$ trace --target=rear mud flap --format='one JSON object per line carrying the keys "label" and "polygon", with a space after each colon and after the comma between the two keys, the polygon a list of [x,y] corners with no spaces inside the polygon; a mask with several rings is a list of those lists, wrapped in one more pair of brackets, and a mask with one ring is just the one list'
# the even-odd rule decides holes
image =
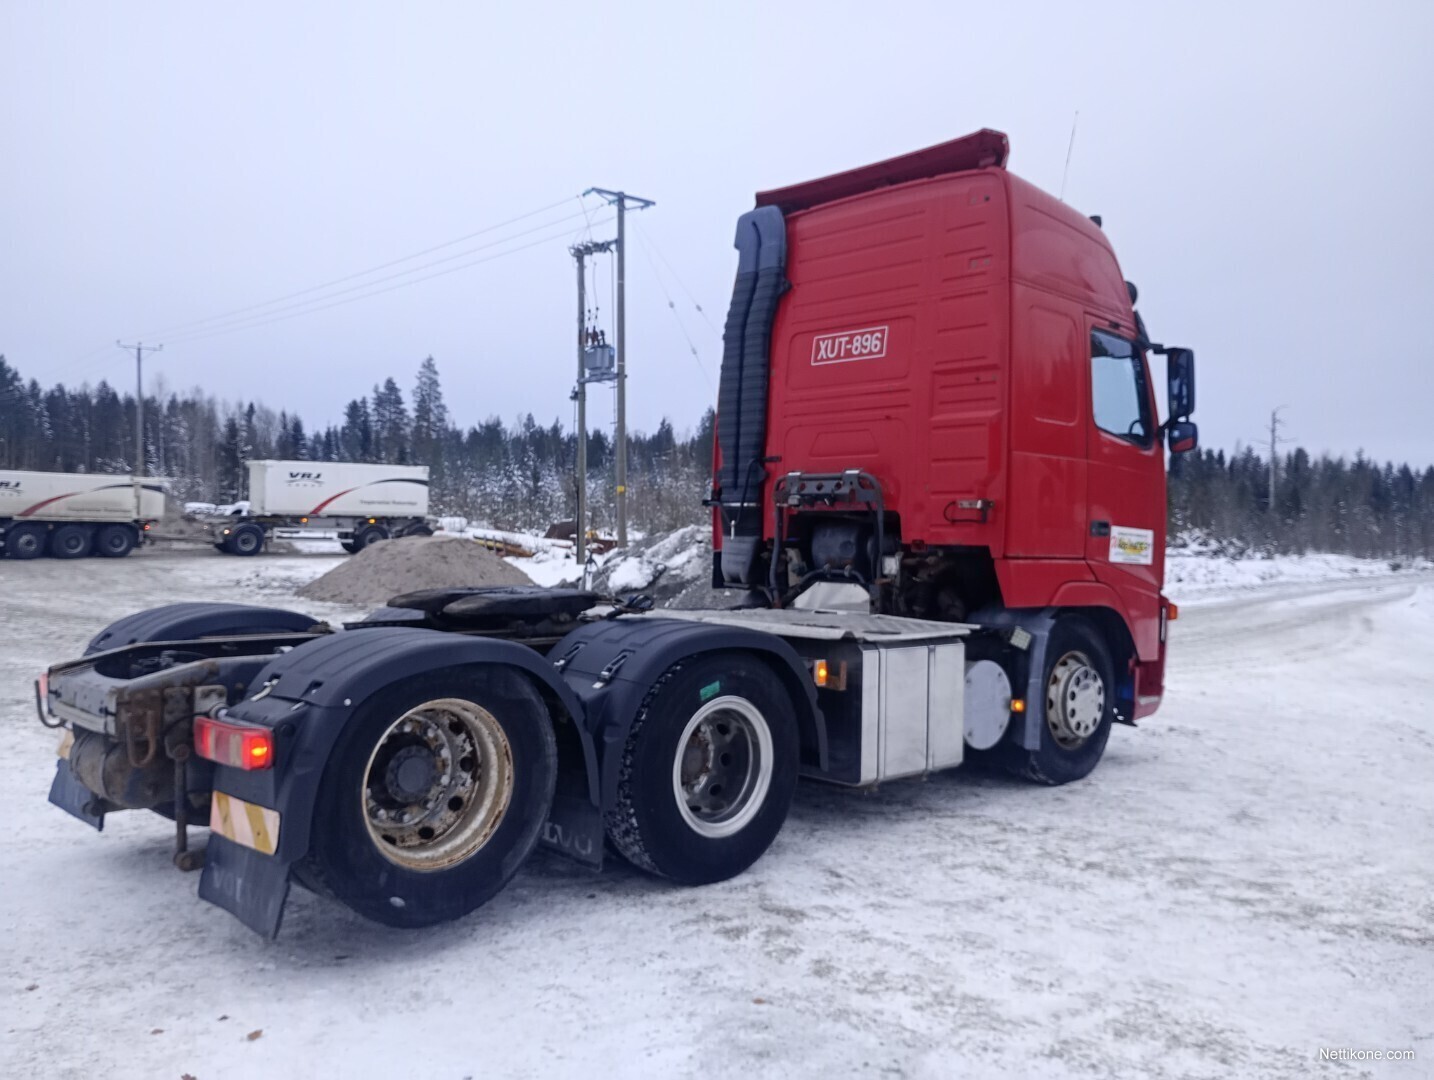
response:
{"label": "rear mud flap", "polygon": [[604,827],[602,815],[585,796],[566,795],[560,792],[555,797],[546,823],[540,836],[540,844],[543,849],[576,861],[596,870],[601,870],[604,856]]}
{"label": "rear mud flap", "polygon": [[103,809],[94,809],[104,805],[101,797],[92,792],[75,777],[66,759],[62,758],[57,761],[57,769],[49,794],[50,802],[98,831],[102,831],[105,813]]}
{"label": "rear mud flap", "polygon": [[199,885],[199,897],[228,911],[250,928],[272,940],[278,935],[290,884],[288,862],[273,856],[267,856],[211,833]]}

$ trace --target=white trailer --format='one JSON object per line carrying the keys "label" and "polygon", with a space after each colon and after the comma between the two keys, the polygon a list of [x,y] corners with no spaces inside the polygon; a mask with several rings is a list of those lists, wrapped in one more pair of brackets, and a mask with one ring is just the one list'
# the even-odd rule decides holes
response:
{"label": "white trailer", "polygon": [[47,555],[58,558],[78,558],[93,554],[110,557],[123,557],[142,541],[151,524],[162,517],[168,480],[163,478],[138,478],[126,475],[0,470],[0,543],[6,556],[15,559],[29,559]]}
{"label": "white trailer", "polygon": [[248,486],[247,508],[215,526],[215,546],[228,554],[256,555],[277,529],[295,533],[335,533],[345,550],[353,553],[383,538],[429,534],[428,467],[339,462],[258,460],[247,462]]}

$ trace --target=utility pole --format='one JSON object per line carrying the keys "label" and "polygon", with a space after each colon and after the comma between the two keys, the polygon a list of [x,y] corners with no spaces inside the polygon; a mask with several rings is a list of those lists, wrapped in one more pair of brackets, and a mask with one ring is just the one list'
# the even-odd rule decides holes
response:
{"label": "utility pole", "polygon": [[134,478],[136,517],[143,516],[140,479],[145,475],[146,470],[144,450],[143,423],[142,359],[145,351],[154,352],[162,351],[164,345],[144,346],[141,342],[131,346],[117,340],[115,345],[127,351],[132,348],[134,350],[136,366],[136,415],[135,419],[136,437],[136,457]]}
{"label": "utility pole", "polygon": [[627,525],[626,504],[627,486],[626,403],[625,294],[625,212],[629,203],[639,210],[654,206],[656,202],[619,191],[614,191],[593,187],[583,194],[596,194],[617,207],[617,285],[615,341],[616,347],[617,424],[616,471],[617,544],[619,548],[627,547]]}
{"label": "utility pole", "polygon": [[575,245],[569,249],[576,261],[578,306],[577,362],[578,366],[575,393],[577,404],[576,497],[576,518],[575,557],[580,573],[585,574],[586,558],[587,502],[586,491],[587,453],[586,390],[587,383],[595,380],[589,376],[586,363],[587,335],[585,298],[585,259],[590,255],[612,251],[615,241],[600,241]]}
{"label": "utility pole", "polygon": [[583,577],[582,582],[586,584],[584,569],[586,565],[586,483],[587,461],[586,445],[587,427],[586,419],[585,348],[585,253],[576,247],[573,251],[576,263],[577,281],[577,382],[575,390],[577,398],[577,414],[575,544],[576,565]]}

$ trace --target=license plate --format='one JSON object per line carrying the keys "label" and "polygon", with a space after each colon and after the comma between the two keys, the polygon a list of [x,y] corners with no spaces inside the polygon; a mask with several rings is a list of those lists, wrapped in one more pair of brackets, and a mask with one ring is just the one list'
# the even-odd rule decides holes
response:
{"label": "license plate", "polygon": [[218,791],[212,793],[210,825],[211,831],[232,841],[266,855],[272,855],[276,852],[280,826],[280,814],[275,810],[255,805]]}
{"label": "license plate", "polygon": [[73,731],[66,729],[57,748],[57,753],[59,757],[68,760],[75,740]]}

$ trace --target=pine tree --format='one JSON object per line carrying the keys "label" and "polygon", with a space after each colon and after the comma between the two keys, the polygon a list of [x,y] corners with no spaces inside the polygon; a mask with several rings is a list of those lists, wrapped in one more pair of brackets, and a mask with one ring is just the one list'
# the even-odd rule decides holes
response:
{"label": "pine tree", "polygon": [[401,393],[394,379],[389,376],[381,387],[374,386],[372,410],[376,460],[391,464],[406,464],[409,460],[409,418]]}
{"label": "pine tree", "polygon": [[443,398],[436,364],[432,356],[428,356],[419,367],[413,397],[412,453],[414,462],[428,465],[432,468],[439,468],[442,433],[449,427],[448,413]]}

